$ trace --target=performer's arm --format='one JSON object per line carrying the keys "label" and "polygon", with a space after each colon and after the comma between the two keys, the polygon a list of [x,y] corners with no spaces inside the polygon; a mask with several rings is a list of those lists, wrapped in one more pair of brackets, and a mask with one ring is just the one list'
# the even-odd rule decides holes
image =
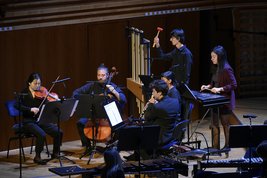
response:
{"label": "performer's arm", "polygon": [[72,97],[76,99],[78,99],[80,94],[89,94],[89,91],[92,85],[92,83],[89,83],[73,91]]}

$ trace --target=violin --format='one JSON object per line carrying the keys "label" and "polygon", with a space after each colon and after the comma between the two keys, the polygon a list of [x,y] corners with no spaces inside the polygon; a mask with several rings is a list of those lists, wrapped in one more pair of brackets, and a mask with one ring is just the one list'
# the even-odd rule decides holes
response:
{"label": "violin", "polygon": [[41,86],[38,90],[34,91],[34,94],[36,98],[40,99],[44,99],[46,98],[49,102],[54,101],[58,101],[60,100],[57,94],[52,92],[48,92],[48,91],[45,87]]}

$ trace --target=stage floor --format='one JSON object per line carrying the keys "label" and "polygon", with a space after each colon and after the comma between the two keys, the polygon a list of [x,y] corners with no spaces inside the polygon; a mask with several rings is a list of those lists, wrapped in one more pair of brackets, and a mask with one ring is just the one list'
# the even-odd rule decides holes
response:
{"label": "stage floor", "polygon": [[[236,108],[235,112],[238,117],[245,125],[249,124],[249,120],[242,117],[245,114],[253,114],[259,116],[251,121],[253,125],[262,124],[267,118],[267,98],[250,98],[248,99],[238,99]],[[60,177],[49,171],[48,170],[49,168],[60,167],[59,161],[55,160],[48,162],[47,165],[38,165],[33,163],[34,154],[30,154],[30,148],[25,148],[26,162],[23,162],[22,167],[22,177],[31,178],[41,178],[50,177],[48,178]],[[86,157],[79,159],[80,156],[84,151],[79,140],[75,141],[69,142],[64,142],[61,148],[62,153],[68,158],[76,162],[76,165],[87,168],[93,167],[99,165],[103,163],[103,156],[98,154],[92,159],[89,165],[87,165],[88,157]],[[20,173],[19,166],[19,161],[18,150],[11,150],[10,153],[9,159],[6,158],[6,151],[0,152],[0,178],[15,177],[19,177]],[[210,123],[210,119],[208,117],[201,121],[196,131],[204,134],[204,135],[208,141],[209,146],[211,142],[211,132],[209,128]],[[245,149],[241,148],[235,148],[230,151],[228,159],[238,159],[242,157],[245,153]],[[211,170],[221,172],[232,172],[236,171],[236,168],[213,168],[207,170]],[[193,165],[198,161],[195,160],[189,160],[188,164],[190,169],[188,177],[192,177],[191,173]],[[220,156],[211,156],[210,159],[225,159],[227,155],[223,154]],[[198,136],[198,140],[202,140],[201,148],[207,147],[202,137]],[[72,166],[73,164],[67,161],[62,160],[63,166]],[[221,145],[224,146],[224,138],[222,128],[221,131]],[[120,152],[121,156],[126,156],[132,153],[130,152]],[[195,121],[191,124],[193,130],[199,121]],[[47,158],[46,154],[42,152],[42,158]],[[49,150],[52,150],[52,146],[49,144]],[[82,177],[80,176],[71,176],[74,177]],[[179,177],[185,177],[180,175],[179,175]],[[135,177],[133,176],[126,176],[129,177]],[[185,142],[187,139],[185,137]]]}

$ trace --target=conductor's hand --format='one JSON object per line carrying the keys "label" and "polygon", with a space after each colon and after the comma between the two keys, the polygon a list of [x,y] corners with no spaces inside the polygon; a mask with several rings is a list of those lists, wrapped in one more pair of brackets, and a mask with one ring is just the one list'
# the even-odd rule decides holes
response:
{"label": "conductor's hand", "polygon": [[155,38],[154,36],[154,45],[155,43],[157,48],[160,47],[159,40],[160,39],[156,36]]}
{"label": "conductor's hand", "polygon": [[32,111],[35,115],[39,112],[39,108],[33,107],[32,109],[31,107],[31,113]]}

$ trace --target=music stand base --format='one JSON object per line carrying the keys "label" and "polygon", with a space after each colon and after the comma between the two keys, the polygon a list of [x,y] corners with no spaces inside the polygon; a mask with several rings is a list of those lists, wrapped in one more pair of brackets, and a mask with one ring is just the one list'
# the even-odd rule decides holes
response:
{"label": "music stand base", "polygon": [[62,155],[58,156],[49,160],[48,161],[48,162],[52,160],[58,159],[60,163],[61,168],[62,167],[62,163],[61,160],[63,160],[63,159],[68,161],[72,163],[72,164],[76,164],[76,162],[64,156],[60,156]]}

